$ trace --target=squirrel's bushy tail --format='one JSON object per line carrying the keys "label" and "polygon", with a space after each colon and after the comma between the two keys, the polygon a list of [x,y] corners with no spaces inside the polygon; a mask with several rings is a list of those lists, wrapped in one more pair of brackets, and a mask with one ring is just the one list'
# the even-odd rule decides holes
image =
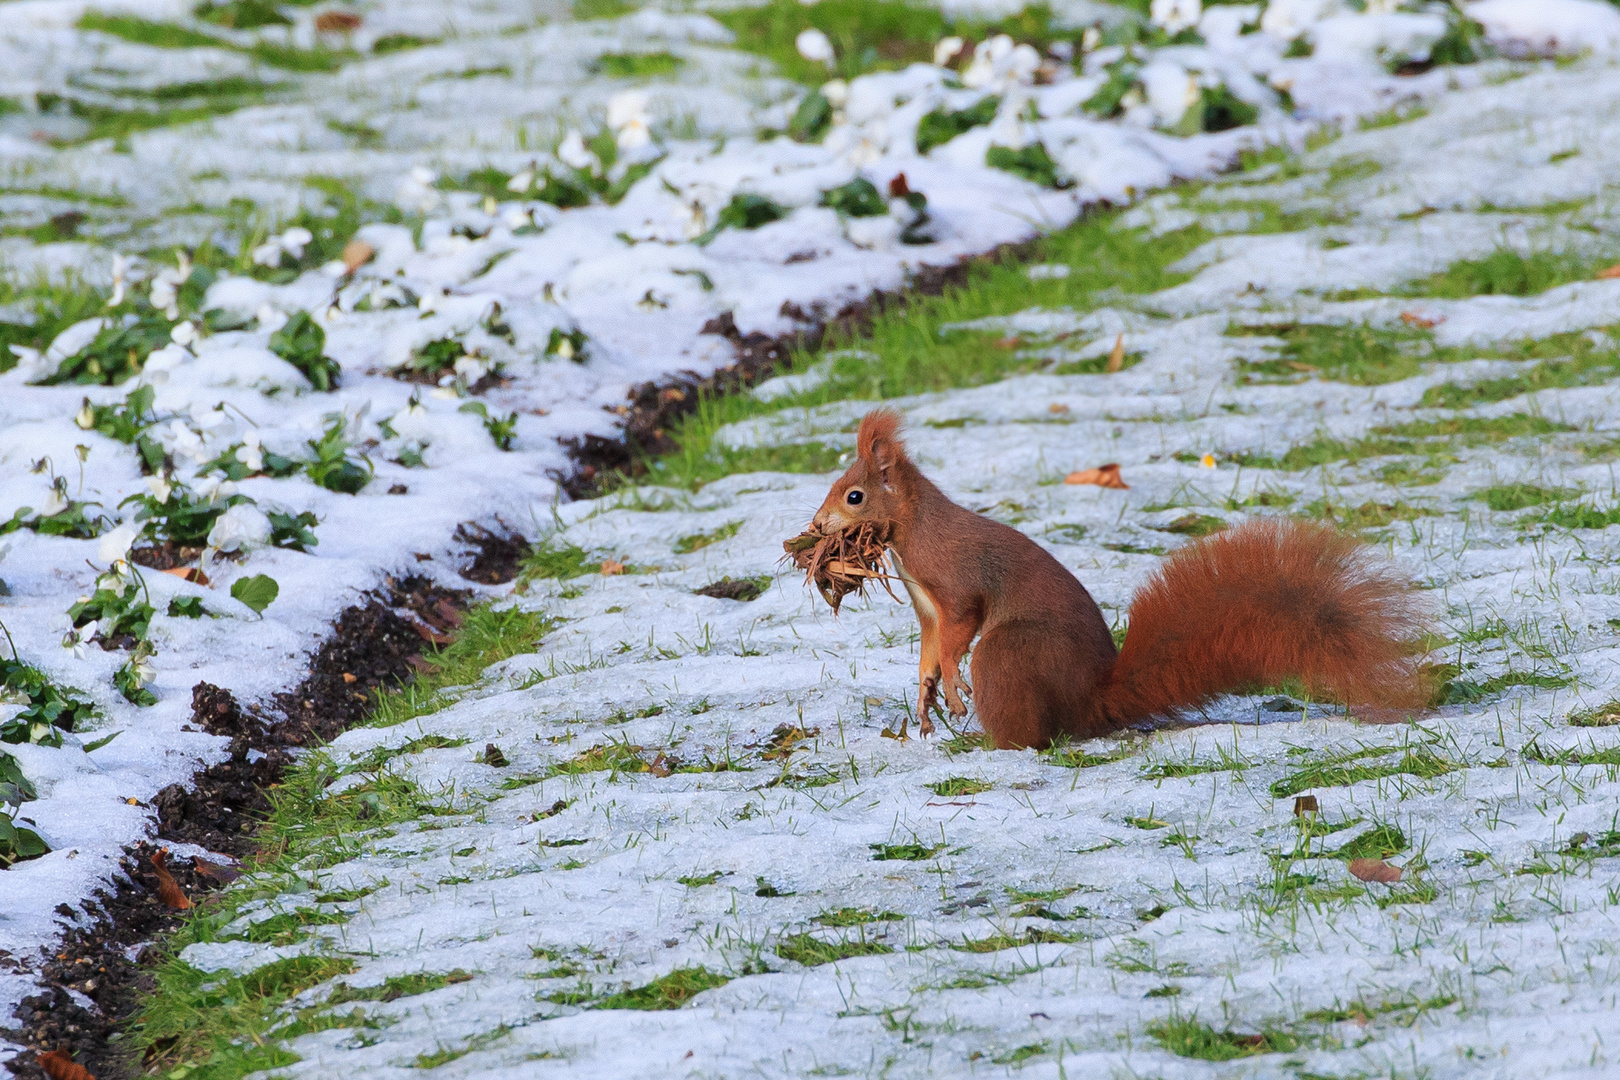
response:
{"label": "squirrel's bushy tail", "polygon": [[1247,522],[1174,552],[1134,597],[1126,640],[1098,698],[1106,719],[1116,726],[1197,706],[1220,694],[1300,679],[1312,693],[1348,703],[1396,708],[1421,706],[1428,693],[1411,653],[1423,626],[1423,614],[1412,586],[1392,565],[1375,561],[1360,542],[1323,526],[1276,518]]}

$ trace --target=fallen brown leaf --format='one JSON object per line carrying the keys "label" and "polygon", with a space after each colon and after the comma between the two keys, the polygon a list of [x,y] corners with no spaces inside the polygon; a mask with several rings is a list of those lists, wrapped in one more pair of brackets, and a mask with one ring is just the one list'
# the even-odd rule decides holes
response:
{"label": "fallen brown leaf", "polygon": [[358,681],[358,676],[348,672],[342,672],[342,678],[345,684],[352,684]]}
{"label": "fallen brown leaf", "polygon": [[189,910],[193,905],[170,873],[166,865],[167,849],[160,849],[152,855],[151,859],[158,881],[157,893],[159,900],[172,909],[179,910]]}
{"label": "fallen brown leaf", "polygon": [[1389,884],[1400,881],[1402,876],[1402,870],[1379,859],[1367,858],[1359,858],[1351,861],[1348,866],[1349,872],[1359,880]]}
{"label": "fallen brown leaf", "polygon": [[38,1055],[38,1063],[51,1080],[95,1080],[95,1076],[82,1066],[75,1063],[67,1052],[60,1050],[54,1050]]}
{"label": "fallen brown leaf", "polygon": [[625,571],[625,563],[611,558],[605,558],[601,565],[601,574],[604,576],[611,576],[622,575]]}
{"label": "fallen brown leaf", "polygon": [[204,572],[198,567],[172,567],[161,572],[172,575],[188,582],[207,587],[211,584],[210,580]]}
{"label": "fallen brown leaf", "polygon": [[231,867],[221,865],[193,856],[193,865],[196,872],[223,885],[228,884],[240,877],[241,872]]}
{"label": "fallen brown leaf", "polygon": [[1399,317],[1401,322],[1409,326],[1419,329],[1432,329],[1440,320],[1428,318],[1417,313],[1409,311],[1401,313]]}
{"label": "fallen brown leaf", "polygon": [[1117,336],[1115,344],[1108,357],[1105,371],[1115,373],[1122,370],[1125,353],[1123,334]]}
{"label": "fallen brown leaf", "polygon": [[1313,795],[1303,795],[1295,797],[1293,812],[1295,816],[1303,816],[1308,813],[1319,813],[1319,806],[1317,798]]}
{"label": "fallen brown leaf", "polygon": [[1620,278],[1620,264],[1615,265],[1598,271],[1595,277],[1601,280],[1615,279]]}
{"label": "fallen brown leaf", "polygon": [[905,172],[900,172],[889,181],[888,189],[890,199],[903,198],[912,193]]}
{"label": "fallen brown leaf", "polygon": [[318,32],[327,33],[335,32],[340,33],[349,33],[359,28],[362,24],[361,17],[352,13],[331,11],[322,13],[315,19],[315,28]]}
{"label": "fallen brown leaf", "polygon": [[1057,415],[1066,414],[1071,411],[1068,405],[1060,403],[1051,403],[1048,408],[1050,413]]}
{"label": "fallen brown leaf", "polygon": [[361,266],[366,264],[375,256],[376,250],[373,245],[358,239],[351,239],[342,250],[340,257],[348,273],[352,274]]}
{"label": "fallen brown leaf", "polygon": [[1012,335],[997,340],[993,343],[995,348],[1010,351],[1019,348],[1022,344],[1022,339],[1017,335]]}
{"label": "fallen brown leaf", "polygon": [[1116,463],[1110,463],[1099,467],[1072,472],[1065,477],[1064,483],[1071,485],[1093,485],[1105,488],[1128,490],[1129,486],[1120,476],[1120,466]]}

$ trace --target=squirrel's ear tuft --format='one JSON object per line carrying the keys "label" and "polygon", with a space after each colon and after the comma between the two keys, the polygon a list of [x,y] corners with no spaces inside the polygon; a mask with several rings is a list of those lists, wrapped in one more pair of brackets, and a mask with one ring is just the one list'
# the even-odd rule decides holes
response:
{"label": "squirrel's ear tuft", "polygon": [[904,450],[898,440],[898,431],[901,419],[897,413],[886,408],[868,413],[862,420],[857,434],[857,449],[859,457],[869,463],[887,469],[899,458],[904,456]]}

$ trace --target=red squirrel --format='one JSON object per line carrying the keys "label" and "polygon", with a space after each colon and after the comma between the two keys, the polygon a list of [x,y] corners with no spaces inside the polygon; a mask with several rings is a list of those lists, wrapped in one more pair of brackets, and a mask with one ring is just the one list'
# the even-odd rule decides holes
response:
{"label": "red squirrel", "polygon": [[[1409,646],[1422,632],[1422,615],[1411,585],[1390,567],[1372,564],[1360,543],[1327,527],[1288,519],[1253,519],[1170,554],[1133,599],[1124,647],[1119,650],[1091,594],[1056,559],[1022,533],[956,505],[919,471],[898,439],[899,416],[883,409],[866,415],[859,426],[856,459],[831,489],[813,521],[825,533],[870,521],[890,527],[889,554],[922,626],[918,711],[922,735],[929,735],[941,693],[953,717],[966,716],[968,696],[975,695],[980,722],[998,748],[1045,747],[1057,737],[1091,738],[1151,717],[1170,717],[1226,693],[1300,678],[1311,690],[1350,703],[1414,708],[1428,695]],[[958,668],[975,637],[970,688]]]}

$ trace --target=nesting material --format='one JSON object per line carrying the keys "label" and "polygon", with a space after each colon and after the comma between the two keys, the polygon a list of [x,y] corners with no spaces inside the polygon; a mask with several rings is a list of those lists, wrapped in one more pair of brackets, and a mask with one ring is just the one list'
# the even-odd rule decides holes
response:
{"label": "nesting material", "polygon": [[784,542],[785,559],[806,572],[807,580],[814,584],[836,614],[843,598],[851,592],[863,593],[869,581],[878,580],[890,594],[894,596],[883,561],[889,538],[889,527],[868,523],[826,534],[813,525],[804,532]]}

